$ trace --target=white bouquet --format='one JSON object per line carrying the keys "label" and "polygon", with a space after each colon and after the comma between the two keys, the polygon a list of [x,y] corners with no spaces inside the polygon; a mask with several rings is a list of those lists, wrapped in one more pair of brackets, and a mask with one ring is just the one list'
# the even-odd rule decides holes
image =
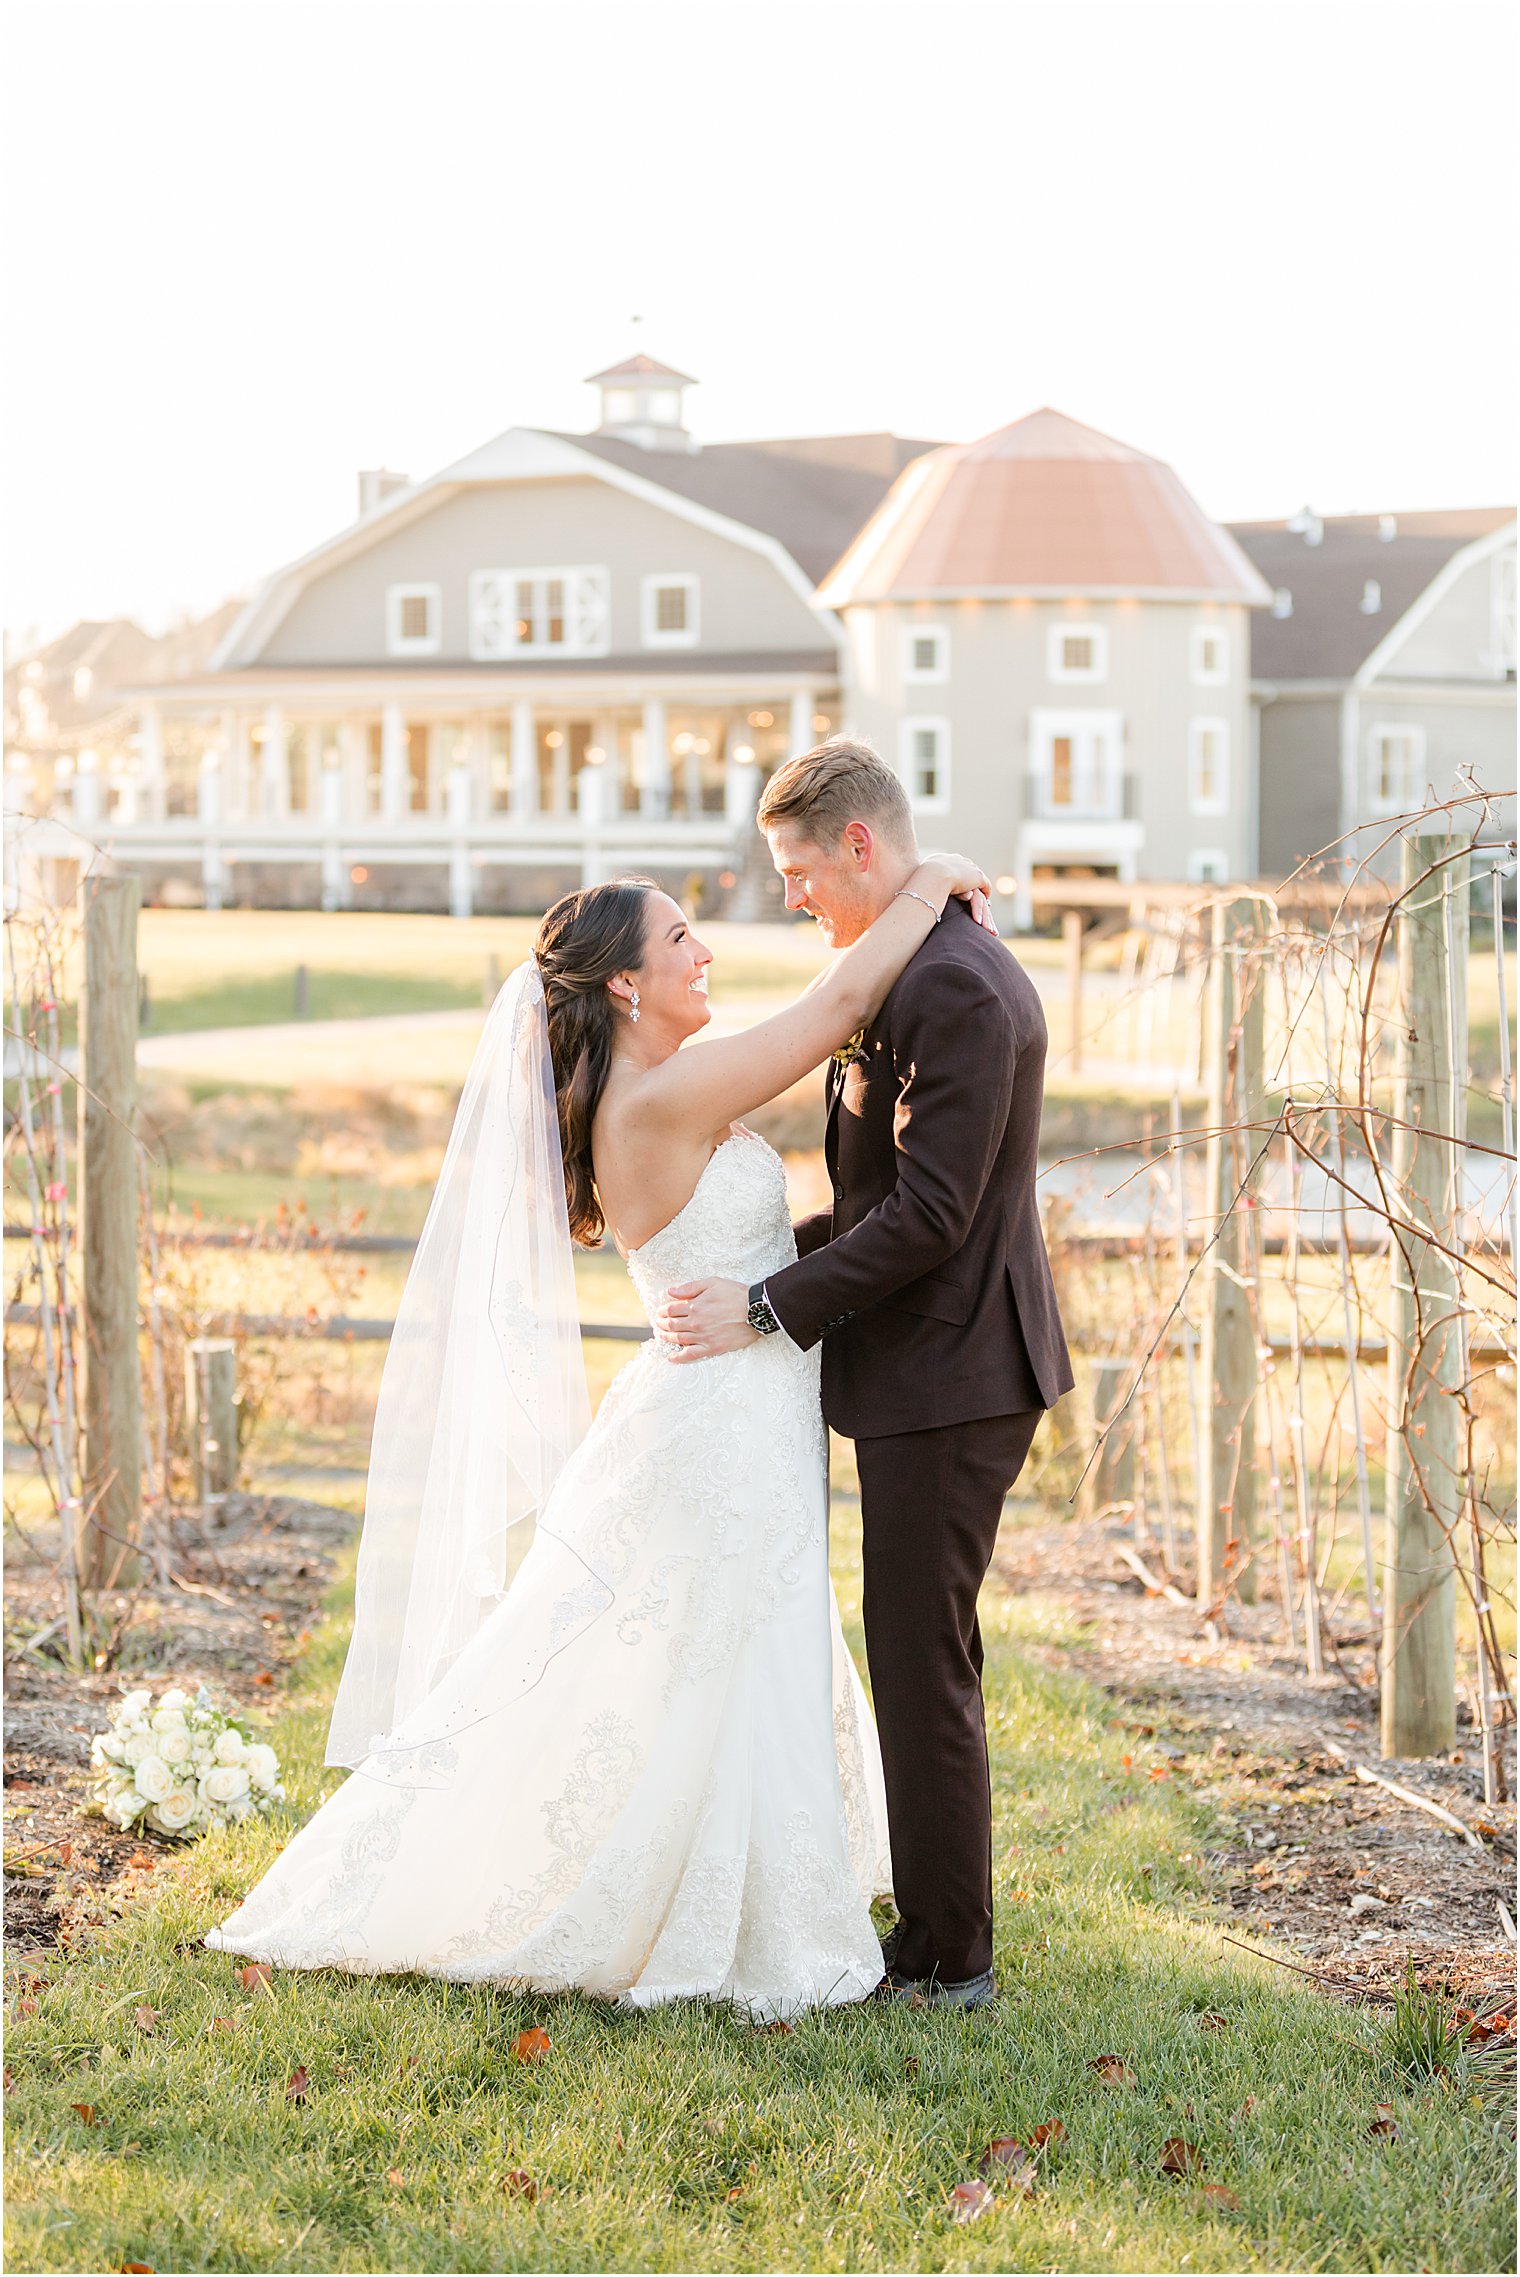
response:
{"label": "white bouquet", "polygon": [[191,1837],[217,1822],[239,1820],[253,1812],[264,1812],[285,1798],[278,1759],[273,1748],[256,1740],[201,1687],[193,1699],[179,1687],[166,1690],[155,1707],[146,1688],[127,1693],[114,1710],[107,1730],[93,1738],[91,1748],[96,1807],[111,1824],[123,1830],[137,1822],[164,1835]]}

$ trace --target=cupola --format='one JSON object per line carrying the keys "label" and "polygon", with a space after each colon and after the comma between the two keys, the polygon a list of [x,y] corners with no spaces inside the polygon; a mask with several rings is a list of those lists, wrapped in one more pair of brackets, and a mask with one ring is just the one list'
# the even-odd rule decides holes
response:
{"label": "cupola", "polygon": [[600,389],[600,414],[597,433],[653,450],[694,451],[700,447],[685,427],[684,392],[696,383],[692,378],[639,353],[629,359],[591,377],[587,383]]}

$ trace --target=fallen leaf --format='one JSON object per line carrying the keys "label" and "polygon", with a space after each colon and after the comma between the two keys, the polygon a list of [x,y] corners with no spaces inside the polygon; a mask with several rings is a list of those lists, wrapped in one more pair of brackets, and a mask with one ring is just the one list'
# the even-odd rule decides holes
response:
{"label": "fallen leaf", "polygon": [[142,2277],[151,2277],[155,2265],[131,2262],[123,2262],[120,2266],[123,2273],[142,2273]]}
{"label": "fallen leaf", "polygon": [[1057,2119],[1039,2124],[1031,2131],[1030,2144],[1036,2152],[1055,2149],[1065,2137],[1066,2130],[1063,2121]]}
{"label": "fallen leaf", "polygon": [[1246,2099],[1235,2115],[1239,2119],[1248,2119],[1253,2115],[1257,2107],[1257,2097],[1252,2093],[1247,2095]]}
{"label": "fallen leaf", "polygon": [[518,2036],[512,2050],[515,2059],[521,2062],[532,2062],[540,2059],[549,2053],[552,2044],[550,2034],[540,2026],[524,2029]]}
{"label": "fallen leaf", "polygon": [[904,2079],[910,2081],[917,2079],[921,2069],[920,2058],[915,2054],[911,2054],[904,2060]]}
{"label": "fallen leaf", "polygon": [[292,2072],[287,2082],[285,2094],[287,2100],[298,2103],[306,2101],[311,2082],[305,2066],[298,2064]]}
{"label": "fallen leaf", "polygon": [[979,2163],[979,2171],[982,2176],[1005,2181],[1026,2194],[1032,2193],[1035,2187],[1028,2150],[1018,2138],[1000,2137],[990,2142]]}
{"label": "fallen leaf", "polygon": [[1201,2185],[1200,2195],[1202,2199],[1226,2211],[1234,2211],[1239,2209],[1239,2200],[1236,2194],[1226,2186],[1218,2183],[1205,2183]]}
{"label": "fallen leaf", "polygon": [[14,2083],[14,2076],[10,2066],[5,2066],[0,2077],[0,2085],[6,2093],[10,2092]]}
{"label": "fallen leaf", "polygon": [[1136,2084],[1134,2073],[1117,2054],[1104,2054],[1089,2061],[1088,2068],[1095,2073],[1103,2084],[1129,2090]]}
{"label": "fallen leaf", "polygon": [[208,2026],[208,2036],[212,2035],[219,2031],[232,2032],[237,2028],[234,2018],[220,2015],[213,2015]]}
{"label": "fallen leaf", "polygon": [[127,1870],[140,1870],[151,1869],[156,1865],[156,1860],[152,1853],[144,1850],[138,1850],[131,1855],[126,1862]]}
{"label": "fallen leaf", "polygon": [[270,1967],[266,1964],[254,1963],[238,1969],[238,1982],[248,1991],[260,1990],[273,1999]]}
{"label": "fallen leaf", "polygon": [[261,1670],[256,1673],[253,1680],[256,1685],[262,1687],[273,1687],[275,1680],[273,1672]]}
{"label": "fallen leaf", "polygon": [[388,2184],[394,2187],[399,2188],[404,2186],[404,2172],[398,2168],[393,2167],[386,2170],[385,2178]]}
{"label": "fallen leaf", "polygon": [[1197,2018],[1200,2029],[1215,2031],[1226,2029],[1230,2020],[1224,2015],[1217,2012],[1203,2012]]}
{"label": "fallen leaf", "polygon": [[1173,2136],[1165,2141],[1160,2160],[1161,2171],[1176,2176],[1184,2176],[1198,2171],[1203,2163],[1202,2155],[1197,2146],[1180,2137]]}
{"label": "fallen leaf", "polygon": [[59,1864],[66,1867],[72,1862],[73,1852],[72,1842],[66,1841],[57,1846],[55,1854]]}
{"label": "fallen leaf", "polygon": [[1380,2103],[1375,2106],[1374,2117],[1368,2122],[1367,2133],[1374,2138],[1398,2139],[1400,2131],[1396,2121],[1393,2105]]}
{"label": "fallen leaf", "polygon": [[137,2028],[145,2033],[154,2033],[160,2012],[148,2005],[144,2004],[138,2006],[135,2011],[135,2021]]}
{"label": "fallen leaf", "polygon": [[736,2185],[728,2190],[725,2194],[725,2202],[731,2204],[736,2202],[744,2196],[744,2185]]}
{"label": "fallen leaf", "polygon": [[74,2103],[69,2107],[77,2113],[86,2126],[94,2126],[97,2122],[97,2109],[93,2103]]}
{"label": "fallen leaf", "polygon": [[975,2179],[956,2184],[948,2194],[953,2220],[959,2224],[975,2220],[990,2210],[994,2203],[993,2193],[985,2181]]}
{"label": "fallen leaf", "polygon": [[533,2177],[524,2170],[515,2168],[508,2171],[504,2179],[503,2189],[510,2196],[520,2197],[531,2203],[536,2202],[539,2195],[539,2188]]}
{"label": "fallen leaf", "polygon": [[772,2036],[792,2036],[794,2029],[793,2025],[787,2020],[778,2018],[773,2020],[764,2027],[766,2033]]}
{"label": "fallen leaf", "polygon": [[37,2002],[35,1998],[29,1997],[21,1997],[13,2004],[16,2015],[31,2015],[37,2012]]}

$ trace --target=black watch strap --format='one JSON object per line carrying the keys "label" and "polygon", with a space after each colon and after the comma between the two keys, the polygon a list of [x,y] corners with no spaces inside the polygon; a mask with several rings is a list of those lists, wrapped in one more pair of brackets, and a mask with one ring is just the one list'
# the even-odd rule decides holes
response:
{"label": "black watch strap", "polygon": [[768,1299],[764,1282],[757,1282],[749,1287],[747,1317],[749,1326],[759,1335],[764,1336],[780,1332],[782,1325],[773,1310]]}

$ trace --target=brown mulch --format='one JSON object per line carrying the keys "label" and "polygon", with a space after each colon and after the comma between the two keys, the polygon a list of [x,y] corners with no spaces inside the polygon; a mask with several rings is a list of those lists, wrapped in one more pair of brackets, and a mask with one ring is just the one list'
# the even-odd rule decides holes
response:
{"label": "brown mulch", "polygon": [[[1229,1605],[1222,1625],[1149,1591],[1117,1556],[1134,1534],[1121,1516],[1004,1529],[994,1574],[1016,1593],[1045,1599],[1079,1627],[1079,1643],[1046,1647],[1045,1656],[1094,1680],[1116,1700],[1138,1740],[1198,1787],[1221,1813],[1225,1837],[1208,1856],[1216,1904],[1230,1913],[1229,1934],[1269,1946],[1326,1979],[1376,1995],[1392,1991],[1412,1962],[1420,1982],[1443,1985],[1470,2003],[1515,2005],[1515,1946],[1500,1917],[1499,1902],[1516,1911],[1516,1816],[1514,1802],[1485,1805],[1480,1742],[1459,1708],[1458,1748],[1440,1761],[1387,1761],[1380,1756],[1373,1638],[1349,1619],[1337,1618],[1327,1674],[1314,1678],[1284,1642],[1279,1604]],[[1420,1810],[1354,1778],[1357,1762],[1446,1807],[1481,1836],[1481,1852]],[[1505,1792],[1515,1792],[1514,1726],[1505,1731]],[[1159,1545],[1139,1545],[1150,1571],[1165,1579]]]}
{"label": "brown mulch", "polygon": [[205,1684],[220,1698],[257,1716],[267,1712],[283,1669],[295,1655],[326,1589],[336,1554],[357,1524],[350,1512],[281,1496],[230,1497],[214,1534],[190,1517],[176,1521],[167,1588],[148,1582],[108,1599],[101,1610],[116,1638],[110,1666],[83,1676],[70,1672],[44,1642],[33,1651],[26,1645],[57,1616],[57,1584],[46,1562],[13,1552],[6,1564],[4,1936],[7,1949],[35,1953],[58,1944],[73,1910],[97,1912],[175,1847],[150,1834],[118,1832],[90,1812],[89,1743],[122,1693],[136,1685]]}

